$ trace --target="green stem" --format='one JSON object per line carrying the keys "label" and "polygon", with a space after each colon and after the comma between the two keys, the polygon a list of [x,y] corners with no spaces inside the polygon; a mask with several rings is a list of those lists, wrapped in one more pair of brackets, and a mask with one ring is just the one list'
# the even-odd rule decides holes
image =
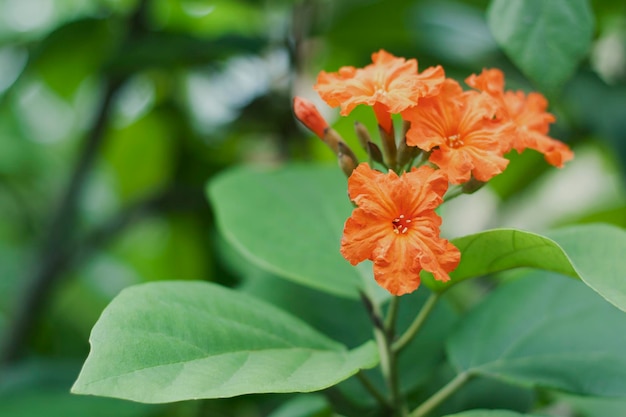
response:
{"label": "green stem", "polygon": [[374,335],[378,347],[380,358],[380,367],[385,381],[387,385],[390,397],[389,403],[394,412],[399,413],[402,408],[401,399],[399,394],[396,357],[391,347],[391,340],[387,330],[382,322],[380,310],[377,304],[373,303],[366,296],[362,296],[372,310],[370,313],[374,323]]}
{"label": "green stem", "polygon": [[408,417],[424,417],[465,384],[470,379],[471,375],[466,372],[462,372],[428,399],[410,413]]}
{"label": "green stem", "polygon": [[387,332],[389,338],[393,338],[393,335],[395,331],[395,326],[400,298],[399,296],[393,296],[390,302],[389,307],[385,321],[385,329]]}
{"label": "green stem", "polygon": [[407,172],[411,167],[416,166],[414,167],[419,167],[427,163],[431,152],[427,152],[422,150],[413,155],[409,162],[407,166]]}
{"label": "green stem", "polygon": [[462,186],[457,185],[449,189],[448,191],[444,196],[444,201],[446,202],[451,200],[463,194],[464,194],[464,190]]}
{"label": "green stem", "polygon": [[398,385],[396,357],[391,348],[391,343],[385,331],[376,327],[374,331],[379,350],[380,358],[381,370],[389,391],[392,409],[397,411],[401,409],[401,402]]}
{"label": "green stem", "polygon": [[393,406],[377,388],[370,380],[363,371],[359,371],[356,375],[359,380],[367,391],[381,404],[379,405],[392,410]]}
{"label": "green stem", "polygon": [[440,294],[435,293],[431,293],[416,318],[405,332],[392,346],[392,351],[396,354],[400,352],[416,335],[421,328],[436,304],[439,298]]}

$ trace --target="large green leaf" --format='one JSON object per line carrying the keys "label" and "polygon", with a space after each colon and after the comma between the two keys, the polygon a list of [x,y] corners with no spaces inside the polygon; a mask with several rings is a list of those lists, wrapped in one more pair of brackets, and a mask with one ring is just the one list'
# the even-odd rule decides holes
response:
{"label": "large green leaf", "polygon": [[216,214],[218,227],[227,241],[257,265],[277,275],[310,287],[343,297],[358,298],[358,291],[362,284],[358,269],[352,267],[339,253],[340,241],[344,223],[350,214],[351,207],[347,194],[346,181],[337,167],[297,166],[292,165],[278,169],[266,170],[245,167],[237,168],[219,176],[209,184],[208,193]]}
{"label": "large green leaf", "polygon": [[447,348],[449,359],[457,371],[499,379],[527,386],[547,387],[585,395],[612,396],[626,396],[626,357],[623,352],[626,341],[626,315],[606,303],[592,291],[580,282],[556,275],[552,276],[542,272],[527,276],[514,282],[503,285],[468,315],[448,340]]}
{"label": "large green leaf", "polygon": [[514,63],[530,78],[543,88],[549,90],[555,90],[571,77],[580,61],[587,53],[590,48],[593,32],[593,15],[587,0],[492,0],[488,12],[488,22],[495,39]]}
{"label": "large green leaf", "polygon": [[42,416],[53,417],[81,416],[100,417],[145,417],[158,415],[154,410],[146,409],[147,405],[118,400],[109,398],[81,397],[72,395],[67,391],[68,385],[64,389],[56,388],[32,390],[21,392],[17,392],[5,397],[0,396],[0,415],[14,417],[38,417]]}
{"label": "large green leaf", "polygon": [[73,361],[60,360],[56,357],[54,361],[28,360],[3,371],[3,377],[0,381],[0,416],[13,417],[63,417],[78,416],[101,417],[150,417],[161,415],[164,410],[163,406],[141,404],[109,398],[101,398],[71,395],[69,389],[81,365]]}
{"label": "large green leaf", "polygon": [[315,331],[303,322],[264,302],[214,284],[199,282],[158,282],[129,287],[113,300],[94,327],[90,340],[92,349],[77,380],[72,389],[74,393],[108,396],[149,403],[159,403],[204,398],[220,398],[252,393],[291,392],[309,392],[327,388],[353,375],[360,369],[374,366],[379,361],[373,341],[351,351]]}
{"label": "large green leaf", "polygon": [[[372,271],[367,263],[353,269],[339,254],[339,243],[344,220],[349,216],[350,208],[345,192],[345,183],[337,169],[317,167],[291,166],[279,169],[262,171],[251,168],[239,168],[222,175],[210,184],[209,194],[217,215],[218,225],[227,241],[257,265],[281,277],[336,295],[355,298],[362,287],[376,288],[373,279],[365,274]],[[453,243],[462,251],[461,265],[451,274],[452,280],[446,283],[436,281],[428,274],[424,273],[424,284],[435,291],[443,291],[452,285],[466,279],[519,267],[537,268],[580,278],[618,307],[626,310],[626,284],[619,279],[626,274],[626,258],[618,255],[626,251],[626,231],[607,225],[586,225],[574,227],[555,233],[552,239],[529,232],[510,229],[492,230],[454,239]],[[585,243],[594,247],[593,251],[585,249]]]}
{"label": "large green leaf", "polygon": [[626,408],[626,398],[607,398],[583,396],[576,396],[568,394],[558,393],[556,396],[558,403],[563,404],[574,411],[577,417],[596,417],[619,416],[623,415]]}
{"label": "large green leaf", "polygon": [[515,412],[507,410],[470,410],[463,412],[445,416],[446,417],[541,417],[540,415],[534,414],[522,414]]}
{"label": "large green leaf", "polygon": [[466,279],[520,267],[530,267],[548,270],[576,277],[576,272],[562,249],[553,241],[545,237],[529,232],[512,229],[495,229],[458,238],[452,241],[461,252],[461,261],[458,267],[450,274],[451,280],[447,282],[435,281],[431,274],[424,274],[423,283],[435,291],[444,291],[451,286]]}
{"label": "large green leaf", "polygon": [[[372,337],[372,322],[362,301],[339,297],[296,284],[292,281],[269,275],[256,267],[256,272],[248,272],[240,290],[249,293],[302,319],[319,331],[351,348],[361,345]],[[433,372],[443,361],[443,346],[449,332],[459,317],[446,300],[440,300],[432,311],[419,336],[410,343],[399,357],[398,362],[400,386],[408,392],[429,383],[429,378]],[[399,306],[396,329],[399,334],[410,325],[430,294],[427,287],[413,293],[403,296]],[[354,402],[369,407],[376,405],[376,401],[354,377],[340,384],[337,388]],[[371,381],[384,391],[385,383],[377,369],[368,372]],[[245,267],[247,263],[238,257],[234,257],[230,262],[237,262],[237,268]],[[337,317],[349,317],[349,326],[345,320],[337,320]],[[235,256],[233,252],[228,256]]]}
{"label": "large green leaf", "polygon": [[[221,244],[220,256],[238,276],[244,278],[239,290],[251,294],[300,318],[319,331],[351,348],[361,345],[372,337],[372,322],[362,301],[340,297],[297,284],[292,281],[273,276],[242,259],[241,255],[225,244]],[[444,361],[443,346],[449,332],[458,319],[458,315],[446,300],[439,300],[420,333],[420,337],[413,340],[400,355],[398,361],[400,385],[407,393],[429,383],[431,374]],[[398,333],[404,331],[413,320],[429,295],[428,289],[424,288],[401,298],[396,329]],[[366,407],[376,406],[376,401],[354,377],[338,385],[339,390],[352,401]],[[372,382],[384,392],[386,384],[378,371],[374,369],[367,372]],[[349,317],[349,325],[343,320],[337,320],[337,317]]]}
{"label": "large green leaf", "polygon": [[623,255],[626,251],[626,231],[617,227],[603,224],[591,224],[574,226],[558,230],[549,234],[550,238],[524,231],[509,229],[499,229],[482,232],[452,240],[454,244],[461,250],[462,258],[458,267],[451,275],[452,280],[445,283],[436,281],[429,274],[424,276],[424,284],[436,291],[444,291],[452,285],[469,278],[521,267],[528,267],[541,269],[580,278],[609,301],[622,310],[626,310],[626,259]]}
{"label": "large green leaf", "polygon": [[277,409],[272,412],[268,417],[332,417],[333,413],[325,397],[320,394],[304,394],[295,397],[284,403]]}
{"label": "large green leaf", "polygon": [[579,276],[584,282],[617,307],[626,312],[626,230],[614,226],[602,224],[575,226],[558,230],[548,234],[567,254]]}
{"label": "large green leaf", "polygon": [[[537,397],[533,389],[491,378],[479,377],[474,377],[467,382],[458,390],[432,411],[431,415],[438,416],[459,413],[466,410],[481,410],[485,409],[494,410],[507,410],[522,413],[530,410],[537,401]],[[423,403],[454,377],[455,372],[448,362],[435,376],[430,378],[430,385],[416,397],[409,399],[409,404],[416,406]]]}

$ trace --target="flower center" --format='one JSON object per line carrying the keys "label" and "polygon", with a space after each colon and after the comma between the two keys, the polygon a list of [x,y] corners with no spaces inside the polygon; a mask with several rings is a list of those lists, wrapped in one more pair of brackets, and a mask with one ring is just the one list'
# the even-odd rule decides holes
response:
{"label": "flower center", "polygon": [[381,99],[386,97],[387,93],[387,91],[381,87],[379,87],[374,91],[373,98],[376,99]]}
{"label": "flower center", "polygon": [[394,233],[399,234],[406,234],[408,231],[410,226],[411,220],[412,219],[405,218],[405,215],[401,214],[391,222],[393,227]]}
{"label": "flower center", "polygon": [[460,147],[464,145],[464,143],[459,134],[453,134],[455,135],[451,135],[446,138],[447,143],[450,148],[456,148]]}

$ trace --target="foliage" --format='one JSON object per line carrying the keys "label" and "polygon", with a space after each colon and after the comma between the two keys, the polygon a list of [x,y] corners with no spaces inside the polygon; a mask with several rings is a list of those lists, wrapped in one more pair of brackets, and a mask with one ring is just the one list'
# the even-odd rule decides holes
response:
{"label": "foliage", "polygon": [[[387,415],[390,387],[384,339],[396,340],[387,348],[397,360],[399,394],[412,416],[491,417],[579,415],[593,417],[619,414],[626,398],[623,351],[626,302],[626,186],[625,98],[626,94],[626,10],[621,3],[601,0],[552,1],[447,0],[331,1],[167,0],[9,0],[0,4],[0,212],[5,221],[0,223],[0,416],[263,416],[279,417]],[[314,97],[311,87],[319,70],[335,71],[342,65],[366,66],[371,53],[383,48],[399,56],[418,57],[420,70],[441,63],[457,81],[484,68],[503,68],[509,88],[544,92],[557,121],[549,133],[572,146],[577,156],[561,170],[549,169],[537,152],[511,153],[508,169],[476,193],[456,198],[440,210],[446,235],[462,252],[461,263],[445,284],[424,273],[419,290],[398,302],[375,283],[369,262],[353,267],[340,255],[341,230],[352,209],[344,178],[320,139],[307,135],[292,116],[292,96]],[[355,119],[374,132],[376,119],[361,105],[346,119],[324,110],[324,116],[362,160],[366,158],[353,132]],[[388,322],[397,317],[393,336]]]}

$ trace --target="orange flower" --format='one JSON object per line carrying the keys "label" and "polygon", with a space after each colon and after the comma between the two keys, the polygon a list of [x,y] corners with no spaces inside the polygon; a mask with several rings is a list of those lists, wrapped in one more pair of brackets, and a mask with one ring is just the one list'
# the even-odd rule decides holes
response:
{"label": "orange flower", "polygon": [[456,268],[460,260],[460,252],[448,241],[439,237],[439,227],[442,219],[435,213],[435,208],[441,204],[448,185],[447,179],[441,171],[425,166],[413,170],[400,176],[390,170],[387,174],[371,169],[366,162],[358,166],[349,178],[348,187],[350,197],[357,206],[345,224],[343,237],[341,243],[341,253],[351,264],[355,265],[367,259],[372,260],[374,264],[374,277],[378,283],[392,294],[401,295],[416,290],[420,283],[420,273],[422,269],[431,272],[437,280],[446,281],[450,279],[448,273]]}
{"label": "orange flower", "polygon": [[293,108],[296,118],[301,122],[309,129],[317,135],[320,139],[324,139],[325,134],[329,126],[313,103],[306,99],[299,97],[294,97],[293,102]]}
{"label": "orange flower", "polygon": [[513,141],[513,146],[519,153],[528,148],[533,149],[543,153],[547,162],[554,166],[561,168],[565,162],[573,159],[574,155],[570,148],[562,142],[548,136],[549,125],[555,121],[554,116],[546,111],[548,104],[544,96],[538,93],[532,92],[527,95],[520,91],[514,92],[507,90],[504,94],[505,106],[513,122],[517,126],[516,137]]}
{"label": "orange flower", "polygon": [[510,137],[513,125],[492,119],[499,109],[498,102],[488,95],[472,91],[464,92],[456,81],[447,79],[437,96],[422,99],[419,106],[409,109],[402,113],[404,119],[412,123],[406,137],[408,146],[416,146],[426,151],[432,151],[429,161],[437,165],[447,175],[450,182],[454,184],[460,184],[468,181],[472,175],[478,180],[484,182],[503,171],[509,162],[502,155],[510,149]]}
{"label": "orange flower", "polygon": [[472,75],[466,79],[466,83],[470,86],[487,93],[501,102],[503,112],[496,116],[510,120],[516,125],[516,131],[512,140],[512,147],[521,152],[528,147],[544,154],[547,161],[554,166],[562,167],[565,162],[573,159],[573,153],[567,145],[548,136],[549,125],[555,121],[555,117],[546,111],[548,103],[544,96],[533,91],[527,95],[521,91],[504,91],[504,75],[499,69],[484,69],[480,75]]}
{"label": "orange flower", "polygon": [[383,50],[372,54],[372,64],[360,69],[349,66],[342,67],[335,73],[320,72],[315,88],[323,99],[332,107],[341,106],[341,115],[346,116],[359,104],[365,104],[373,107],[380,125],[387,132],[391,132],[391,113],[399,113],[417,104],[418,99],[437,93],[439,86],[445,78],[443,70],[440,66],[428,68],[419,75],[417,71],[418,62],[414,59],[399,58]]}
{"label": "orange flower", "polygon": [[484,69],[480,75],[471,74],[465,81],[468,85],[481,91],[483,91],[495,97],[501,96],[504,90],[505,81],[503,72],[498,69]]}

